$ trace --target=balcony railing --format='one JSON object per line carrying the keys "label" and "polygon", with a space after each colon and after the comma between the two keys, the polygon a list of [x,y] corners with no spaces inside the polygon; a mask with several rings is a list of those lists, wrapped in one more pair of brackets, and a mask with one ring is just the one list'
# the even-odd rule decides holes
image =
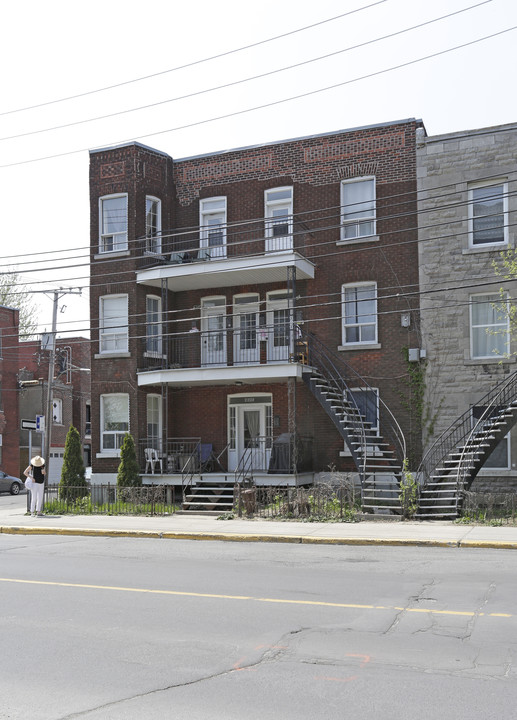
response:
{"label": "balcony railing", "polygon": [[148,268],[157,265],[215,261],[225,259],[233,259],[282,252],[297,252],[305,257],[305,251],[312,243],[310,231],[305,223],[288,221],[285,225],[288,230],[285,234],[279,234],[278,228],[262,220],[222,226],[219,231],[208,236],[198,229],[167,233],[151,238],[141,238],[138,242],[138,253],[141,258],[140,269]]}
{"label": "balcony railing", "polygon": [[228,315],[221,323],[229,326],[223,329],[200,331],[196,328],[188,332],[156,336],[142,339],[139,369],[143,371],[166,369],[221,367],[296,362],[307,363],[307,345],[301,339],[297,328],[286,323],[269,326],[248,327],[244,329],[231,329],[230,324],[237,321]]}

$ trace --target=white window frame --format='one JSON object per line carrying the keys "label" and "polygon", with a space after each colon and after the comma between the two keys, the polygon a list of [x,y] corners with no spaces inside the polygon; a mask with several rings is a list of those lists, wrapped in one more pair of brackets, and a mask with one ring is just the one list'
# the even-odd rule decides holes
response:
{"label": "white window frame", "polygon": [[[375,176],[364,176],[364,177],[348,179],[342,181],[340,190],[341,214],[341,242],[360,242],[364,240],[376,239],[376,225],[377,221],[376,214],[376,180]],[[373,183],[373,200],[362,200],[357,203],[346,202],[346,188],[354,184],[358,185],[362,183]],[[353,208],[358,205],[364,205],[364,209],[358,211],[359,213],[371,211],[369,215],[362,217],[355,215],[353,211],[347,212],[347,207]],[[361,233],[361,225],[371,222],[371,228],[368,228],[369,232]],[[355,232],[350,235],[350,229],[354,230],[355,225]],[[373,204],[371,208],[367,207],[369,203]]]}
{"label": "white window frame", "polygon": [[[161,235],[161,201],[159,198],[152,196],[146,196],[146,252],[153,254],[161,254],[162,250]],[[150,204],[156,204],[156,221],[154,226],[149,222]]]}
{"label": "white window frame", "polygon": [[[510,345],[510,328],[509,313],[507,313],[504,322],[494,323],[478,324],[474,325],[473,309],[475,304],[500,305],[502,301],[501,296],[497,293],[490,293],[486,293],[474,294],[469,297],[469,319],[470,341],[470,357],[474,360],[485,360],[490,359],[494,361],[498,361],[503,357],[508,356]],[[475,330],[483,328],[487,334],[499,334],[504,331],[505,336],[503,345],[505,350],[501,352],[492,352],[486,355],[475,354],[474,340]],[[483,301],[477,300],[477,298],[491,298]],[[506,302],[508,303],[508,295],[505,293]]]}
{"label": "white window frame", "polygon": [[[161,297],[154,295],[146,295],[146,347],[145,354],[149,356],[157,357],[162,355],[162,302]],[[150,310],[149,305],[149,301],[157,302],[157,310]],[[150,319],[151,315],[157,315],[158,320],[154,320]]]}
{"label": "white window frame", "polygon": [[[128,250],[128,193],[120,193],[103,196],[99,198],[99,254],[105,254],[114,253]],[[125,229],[112,232],[105,232],[104,221],[104,203],[108,201],[117,199],[120,198],[125,198],[125,220],[124,218]]]}
{"label": "white window frame", "polygon": [[[125,393],[113,393],[111,394],[104,394],[100,396],[100,445],[101,453],[105,455],[120,456],[120,450],[125,434],[130,432],[129,403],[129,394]],[[112,398],[127,398],[127,429],[121,430],[105,430],[105,423],[104,421],[106,400]],[[114,448],[104,446],[105,440],[105,436],[114,436]]]}
{"label": "white window frame", "polygon": [[[264,209],[265,225],[266,251],[271,252],[291,251],[293,247],[293,212],[294,199],[293,186],[281,186],[268,189],[264,191]],[[283,197],[275,198],[275,195],[280,195],[289,193],[289,197]],[[278,228],[284,228],[285,225],[285,232],[277,233]],[[280,211],[283,214],[277,216]]]}
{"label": "white window frame", "polygon": [[[378,344],[378,319],[377,296],[377,286],[376,282],[365,281],[358,283],[350,283],[342,285],[342,309],[341,313],[342,335],[342,345],[347,348],[354,347],[360,347]],[[374,322],[362,322],[360,313],[356,318],[357,322],[347,323],[346,302],[346,291],[352,289],[360,289],[363,288],[373,288],[375,297],[362,300],[360,299],[355,301],[359,306],[361,302],[374,302]],[[359,328],[359,341],[347,341],[347,328]],[[362,329],[374,326],[374,339],[361,340]],[[366,317],[370,317],[369,313]]]}
{"label": "white window frame", "polygon": [[[202,259],[225,258],[227,254],[227,200],[226,196],[215,196],[208,198],[200,199],[199,204],[200,244]],[[211,243],[215,239],[221,242]]]}
{"label": "white window frame", "polygon": [[[104,355],[107,354],[116,354],[128,352],[128,294],[104,295],[99,298],[99,353]],[[125,315],[120,315],[120,325],[109,325],[105,327],[105,310],[104,308],[106,301],[121,299],[125,297]],[[106,349],[105,342],[114,342],[115,346],[110,348]]]}
{"label": "white window frame", "polygon": [[[469,248],[474,249],[500,248],[508,244],[508,184],[506,179],[502,178],[494,181],[470,184],[468,190],[468,228]],[[487,242],[475,242],[475,236],[474,221],[484,216],[475,216],[475,206],[477,202],[474,198],[474,193],[478,190],[485,188],[495,187],[493,186],[502,186],[501,198],[503,203],[502,217],[503,216],[502,240]],[[484,217],[491,217],[489,215]]]}

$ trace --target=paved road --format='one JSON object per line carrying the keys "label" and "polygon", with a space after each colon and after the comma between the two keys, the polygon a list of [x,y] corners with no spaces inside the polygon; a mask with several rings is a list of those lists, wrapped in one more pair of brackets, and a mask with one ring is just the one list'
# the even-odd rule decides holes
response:
{"label": "paved road", "polygon": [[362,547],[174,541],[143,539],[0,535],[0,587],[2,651],[0,655],[0,717],[12,720],[64,720],[70,718],[124,720],[232,720],[274,718],[305,720],[380,717],[384,720],[412,720],[416,717],[480,719],[511,717],[517,696],[517,591],[516,554],[512,551],[429,548]]}

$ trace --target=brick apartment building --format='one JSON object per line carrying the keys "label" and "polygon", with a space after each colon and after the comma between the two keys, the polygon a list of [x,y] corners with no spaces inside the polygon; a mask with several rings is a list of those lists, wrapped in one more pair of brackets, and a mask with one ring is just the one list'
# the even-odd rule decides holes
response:
{"label": "brick apartment building", "polygon": [[307,484],[332,467],[369,476],[402,462],[389,460],[382,447],[393,447],[401,431],[410,441],[404,452],[416,459],[420,451],[418,419],[412,409],[408,351],[418,349],[418,289],[415,136],[422,123],[412,119],[177,160],[137,142],[90,152],[92,375],[92,482],[114,481],[123,437],[128,430],[135,438],[144,479],[179,484],[187,466],[199,470],[195,457],[213,450],[210,469],[237,478],[252,475],[256,484]]}
{"label": "brick apartment building", "polygon": [[[86,466],[90,465],[91,457],[90,386],[90,340],[83,337],[56,338],[53,397],[51,441],[48,478],[50,482],[59,482],[61,473],[66,436],[72,424],[79,431],[83,449],[83,459]],[[20,387],[19,394],[20,418],[33,421],[37,415],[47,416],[47,394],[50,351],[42,348],[41,340],[20,342],[18,379]],[[31,454],[44,454],[41,434],[32,430],[29,441],[29,431],[23,428],[20,432],[20,473],[27,465]]]}
{"label": "brick apartment building", "polygon": [[20,425],[18,407],[18,379],[19,313],[18,309],[0,306],[0,446],[0,469],[10,475],[17,476],[20,462],[19,435]]}

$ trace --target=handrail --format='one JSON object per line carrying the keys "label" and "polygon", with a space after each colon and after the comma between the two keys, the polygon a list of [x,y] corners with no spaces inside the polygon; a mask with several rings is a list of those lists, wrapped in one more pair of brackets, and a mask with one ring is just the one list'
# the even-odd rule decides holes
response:
{"label": "handrail", "polygon": [[[362,376],[342,359],[326,347],[313,333],[302,333],[302,337],[307,339],[309,354],[309,364],[319,369],[323,368],[328,375],[330,380],[346,400],[353,410],[348,419],[352,421],[354,428],[361,438],[361,457],[356,457],[354,447],[349,448],[360,473],[364,478],[367,458],[367,446],[366,429],[361,411],[356,402],[352,391],[356,388],[374,391]],[[395,417],[381,397],[377,394],[379,417],[379,433],[390,441],[401,468],[406,457],[406,443],[404,435]]]}
{"label": "handrail", "polygon": [[[469,455],[475,446],[475,442],[480,435],[490,434],[492,431],[486,421],[491,421],[492,425],[504,413],[504,407],[508,404],[509,400],[516,397],[517,389],[517,372],[515,372],[501,384],[498,392],[492,397],[491,404],[486,406],[481,416],[474,425],[463,447],[456,472],[457,498],[457,503],[460,494],[464,489],[466,479],[468,472],[468,465],[471,461]],[[495,408],[501,408],[500,412],[494,413]]]}
{"label": "handrail", "polygon": [[[433,472],[449,454],[452,450],[460,444],[472,431],[472,417],[471,408],[469,408],[452,423],[441,434],[429,448],[423,457],[417,472],[423,479],[424,485],[428,483]],[[493,387],[483,396],[476,403],[476,405],[485,406],[493,406],[493,398],[497,397],[504,388],[517,380],[517,370],[508,377],[504,379]]]}

